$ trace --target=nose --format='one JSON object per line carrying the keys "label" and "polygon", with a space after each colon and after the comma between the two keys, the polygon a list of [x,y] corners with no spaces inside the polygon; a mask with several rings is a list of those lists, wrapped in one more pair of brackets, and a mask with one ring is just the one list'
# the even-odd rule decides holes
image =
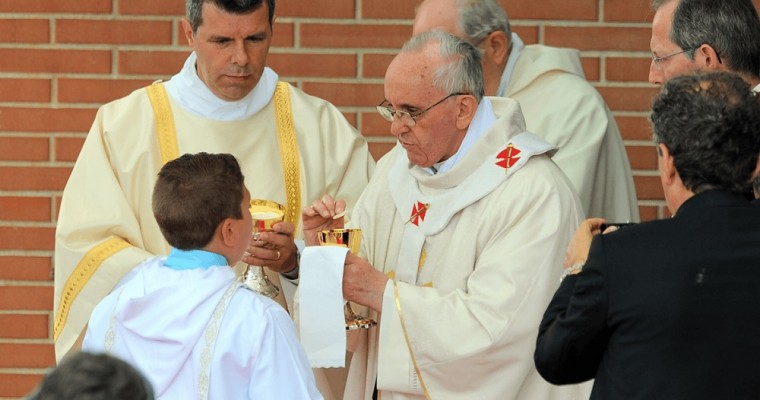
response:
{"label": "nose", "polygon": [[390,131],[391,135],[392,135],[397,138],[402,134],[407,131],[408,131],[409,127],[400,120],[400,118],[394,116],[391,122],[391,126]]}
{"label": "nose", "polygon": [[249,58],[244,41],[234,44],[232,48],[231,62],[236,65],[245,67],[249,63]]}
{"label": "nose", "polygon": [[662,85],[664,79],[664,75],[662,71],[656,65],[654,61],[651,61],[650,65],[649,74],[649,82],[655,85]]}

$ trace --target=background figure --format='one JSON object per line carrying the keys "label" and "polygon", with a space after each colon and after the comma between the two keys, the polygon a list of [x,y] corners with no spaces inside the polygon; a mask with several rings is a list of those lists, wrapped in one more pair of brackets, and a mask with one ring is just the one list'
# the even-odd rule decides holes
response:
{"label": "background figure", "polygon": [[[588,396],[579,386],[556,387],[540,379],[531,358],[541,314],[557,286],[562,255],[583,213],[570,182],[548,156],[557,148],[526,131],[518,103],[508,98],[484,98],[480,53],[473,45],[447,33],[432,31],[411,38],[387,68],[384,86],[385,99],[377,110],[389,121],[398,145],[380,161],[376,172],[351,215],[351,224],[362,229],[362,258],[348,254],[343,277],[343,296],[370,309],[369,316],[379,322],[379,328],[352,333],[353,353],[345,395],[346,399],[371,399],[375,388],[382,400],[427,398],[438,399],[469,398],[496,399],[570,399]],[[317,201],[303,211],[306,243],[316,243],[315,232],[342,223],[332,219],[341,202]]]}
{"label": "background figure", "polygon": [[82,349],[112,353],[131,363],[146,374],[160,399],[322,399],[315,385],[314,377],[303,349],[297,339],[292,320],[282,307],[237,281],[231,266],[238,262],[249,245],[253,224],[249,209],[250,195],[236,159],[232,155],[199,153],[194,155],[186,154],[168,163],[160,170],[153,194],[153,211],[162,233],[173,248],[167,257],[154,257],[138,265],[120,281],[116,288],[94,308]]}
{"label": "background figure", "polygon": [[465,39],[482,50],[486,95],[508,97],[517,100],[520,104],[528,130],[560,148],[552,158],[569,178],[577,191],[586,215],[602,217],[619,222],[639,221],[639,213],[631,169],[623,142],[613,115],[598,92],[586,81],[578,50],[557,48],[540,45],[525,45],[517,34],[512,32],[507,16],[496,0],[424,0],[419,6],[413,28],[414,35],[437,28]]}
{"label": "background figure", "polygon": [[143,375],[127,363],[115,357],[100,353],[78,352],[70,355],[62,360],[60,364],[48,373],[34,392],[26,399],[31,400],[154,400],[154,394],[150,385]]}
{"label": "background figure", "polygon": [[672,218],[622,228],[612,233],[596,236],[604,219],[591,219],[582,224],[568,250],[565,265],[571,273],[560,285],[541,323],[535,355],[536,367],[547,380],[558,385],[595,379],[591,399],[756,399],[760,390],[755,368],[760,354],[760,327],[754,315],[760,304],[760,246],[760,210],[743,196],[750,188],[750,182],[760,165],[760,103],[745,81],[731,73],[721,72],[677,77],[667,81],[653,105],[651,119],[659,154],[660,177]]}
{"label": "background figure", "polygon": [[722,1],[702,0],[652,0],[652,7],[655,12],[652,23],[652,33],[650,45],[652,53],[652,62],[650,66],[649,81],[654,84],[660,85],[672,77],[698,71],[730,71],[739,75],[752,86],[754,91],[760,91],[760,23],[756,9],[751,0],[726,0]]}
{"label": "background figure", "polygon": [[[280,80],[276,72],[265,66],[271,42],[275,0],[186,0],[187,18],[182,20],[182,30],[192,50],[181,71],[164,83],[137,90],[126,97],[101,106],[64,191],[56,232],[55,273],[55,313],[54,334],[58,358],[74,347],[93,308],[133,266],[150,257],[168,254],[170,247],[163,238],[151,211],[150,199],[156,174],[164,163],[185,153],[209,152],[234,154],[239,158],[245,176],[258,178],[255,185],[250,185],[253,197],[271,200],[287,206],[286,223],[274,225],[275,233],[262,233],[261,241],[253,241],[243,261],[297,277],[297,253],[294,238],[300,230],[300,212],[302,205],[313,201],[326,193],[344,198],[351,208],[368,181],[375,165],[365,140],[332,104],[311,96]],[[273,280],[287,291],[291,287],[272,275]]]}

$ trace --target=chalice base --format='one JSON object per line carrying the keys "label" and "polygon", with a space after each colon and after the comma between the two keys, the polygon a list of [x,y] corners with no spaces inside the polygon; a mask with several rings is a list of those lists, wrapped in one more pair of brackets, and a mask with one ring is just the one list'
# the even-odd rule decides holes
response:
{"label": "chalice base", "polygon": [[362,316],[357,315],[355,319],[346,321],[346,330],[350,330],[367,329],[373,327],[377,325],[376,321],[367,318]]}
{"label": "chalice base", "polygon": [[262,267],[248,265],[241,279],[242,283],[254,291],[264,296],[271,298],[276,298],[280,291],[278,287],[272,283],[264,272]]}

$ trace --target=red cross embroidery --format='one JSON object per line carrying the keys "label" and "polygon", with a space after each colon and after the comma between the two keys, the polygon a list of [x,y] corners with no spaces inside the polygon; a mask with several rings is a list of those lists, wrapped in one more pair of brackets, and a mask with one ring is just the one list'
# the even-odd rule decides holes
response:
{"label": "red cross embroidery", "polygon": [[497,155],[497,159],[500,160],[495,164],[502,167],[502,168],[509,169],[520,160],[519,153],[520,155],[521,151],[510,143],[506,148]]}
{"label": "red cross embroidery", "polygon": [[426,212],[430,205],[425,203],[422,203],[418,201],[413,207],[410,219],[409,220],[413,225],[419,226],[419,223],[423,222],[425,218]]}

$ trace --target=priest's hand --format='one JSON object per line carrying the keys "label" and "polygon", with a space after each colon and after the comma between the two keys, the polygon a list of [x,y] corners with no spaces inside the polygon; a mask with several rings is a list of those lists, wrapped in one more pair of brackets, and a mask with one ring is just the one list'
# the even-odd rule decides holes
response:
{"label": "priest's hand", "polygon": [[293,238],[294,226],[291,222],[278,222],[272,226],[273,231],[269,232],[261,232],[253,235],[247,251],[243,256],[242,261],[250,265],[265,266],[277,272],[289,272],[293,270],[297,267],[297,249]]}
{"label": "priest's hand", "polygon": [[378,312],[382,312],[383,295],[389,278],[380,271],[376,270],[368,261],[349,252],[346,257],[343,279],[343,294],[344,298],[355,303],[366,306]]}
{"label": "priest's hand", "polygon": [[302,219],[305,245],[310,246],[319,244],[317,236],[318,232],[322,230],[344,228],[344,220],[343,215],[346,209],[345,200],[334,200],[331,196],[326,194],[320,199],[315,201],[309,206],[302,209]]}

